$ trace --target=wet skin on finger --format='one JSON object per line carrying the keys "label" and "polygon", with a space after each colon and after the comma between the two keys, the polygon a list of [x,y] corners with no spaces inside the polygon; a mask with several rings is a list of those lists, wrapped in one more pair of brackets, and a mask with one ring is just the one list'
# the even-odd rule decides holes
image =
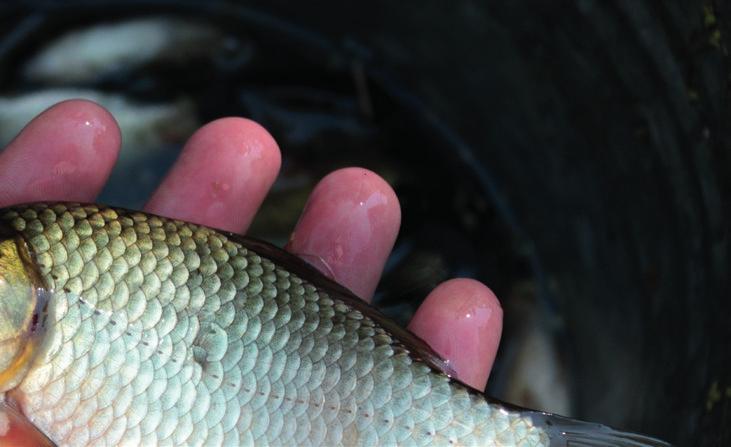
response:
{"label": "wet skin on finger", "polygon": [[[241,118],[222,118],[202,127],[187,143],[178,161],[147,204],[147,211],[236,232],[245,232],[275,179],[281,164],[280,151],[273,137],[257,123]],[[375,173],[359,168],[346,168],[328,175],[315,188],[287,247],[367,301],[372,296],[398,232],[401,214],[397,197],[389,185]],[[93,201],[104,185],[117,158],[120,144],[120,131],[114,119],[106,110],[88,101],[72,100],[51,107],[32,121],[0,155],[0,205],[53,200]],[[484,388],[500,338],[502,312],[494,294],[482,284],[471,280],[454,280],[441,285],[429,295],[408,328],[424,339],[446,358],[461,379],[476,388]]]}

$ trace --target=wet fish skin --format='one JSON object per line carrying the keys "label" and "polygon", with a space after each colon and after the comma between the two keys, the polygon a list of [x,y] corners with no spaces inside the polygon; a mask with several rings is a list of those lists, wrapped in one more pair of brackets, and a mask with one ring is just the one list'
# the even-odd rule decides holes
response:
{"label": "wet fish skin", "polygon": [[91,206],[55,205],[11,209],[2,213],[2,221],[26,241],[44,286],[52,291],[38,354],[21,383],[9,393],[33,423],[57,443],[73,445],[165,444],[361,444],[430,443],[479,444],[500,439],[509,444],[538,445],[547,441],[545,434],[520,415],[491,407],[483,398],[431,368],[363,311],[340,289],[329,293],[250,249],[232,236],[202,227],[138,213]]}
{"label": "wet fish skin", "polygon": [[[293,256],[262,243],[204,227],[141,213],[99,206],[56,203],[21,206],[0,211],[0,233],[17,242],[20,261],[38,277],[40,306],[34,356],[12,379],[0,383],[6,401],[16,404],[31,423],[59,445],[492,445],[514,446],[563,445],[565,440],[545,423],[551,416],[529,411],[523,412],[493,402],[440,371],[440,360],[422,341],[390,322],[368,305]],[[575,424],[579,440],[591,439],[598,426]],[[614,445],[643,445],[647,438],[637,437],[641,442]],[[610,430],[605,439],[616,440]]]}

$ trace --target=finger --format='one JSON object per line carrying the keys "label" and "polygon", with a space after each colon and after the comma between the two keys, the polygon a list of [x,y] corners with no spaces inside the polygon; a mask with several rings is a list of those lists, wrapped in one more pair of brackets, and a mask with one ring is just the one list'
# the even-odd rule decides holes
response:
{"label": "finger", "polygon": [[268,132],[255,122],[241,118],[222,118],[205,125],[190,138],[172,169],[154,193],[144,209],[150,212],[236,232],[245,232],[275,179],[281,165],[281,156],[277,144]]}
{"label": "finger", "polygon": [[359,168],[347,168],[333,172],[320,181],[312,193],[287,246],[287,250],[300,256],[364,299],[370,300],[378,282],[387,258],[394,244],[400,224],[400,206],[394,191],[383,179],[373,172]]}
{"label": "finger", "polygon": [[477,389],[484,390],[499,344],[502,328],[502,311],[499,301],[492,291],[480,282],[469,279],[454,279],[442,283],[430,293],[415,314],[409,326],[410,330],[423,339],[438,353],[448,360],[459,379]]}
{"label": "finger", "polygon": [[15,408],[6,402],[0,402],[0,435],[0,447],[51,447],[56,445],[48,439],[48,438],[23,415]]}
{"label": "finger", "polygon": [[98,195],[107,179],[117,158],[121,139],[119,129],[113,117],[103,108],[89,101],[81,100],[70,100],[58,104],[46,110],[30,122],[0,155],[0,206],[24,202],[61,200],[91,202]]}

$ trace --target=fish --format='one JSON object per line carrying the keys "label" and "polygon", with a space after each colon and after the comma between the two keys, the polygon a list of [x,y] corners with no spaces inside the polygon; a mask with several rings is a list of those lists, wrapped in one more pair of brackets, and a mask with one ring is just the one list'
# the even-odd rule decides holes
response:
{"label": "fish", "polygon": [[565,446],[571,445],[660,446],[670,445],[652,438],[514,406],[490,398],[456,379],[447,362],[419,338],[391,321],[365,302],[300,259],[265,242],[187,222],[104,205],[69,203],[37,203],[0,209],[0,439],[16,439],[20,431],[40,445],[99,446],[126,445],[318,445]]}
{"label": "fish", "polygon": [[491,388],[500,393],[500,399],[525,407],[546,410],[560,414],[569,414],[573,413],[570,384],[572,379],[566,357],[560,350],[559,333],[564,330],[561,319],[554,312],[542,307],[536,295],[536,285],[532,279],[516,282],[509,293],[504,310],[505,319],[503,323],[504,343],[501,347],[503,364],[496,374],[491,374]]}
{"label": "fish", "polygon": [[210,53],[226,43],[226,38],[212,26],[192,20],[176,18],[151,16],[129,20],[101,23],[68,31],[52,40],[26,62],[22,70],[25,79],[33,82],[72,85],[95,82],[117,73],[133,71],[154,63],[185,63]]}

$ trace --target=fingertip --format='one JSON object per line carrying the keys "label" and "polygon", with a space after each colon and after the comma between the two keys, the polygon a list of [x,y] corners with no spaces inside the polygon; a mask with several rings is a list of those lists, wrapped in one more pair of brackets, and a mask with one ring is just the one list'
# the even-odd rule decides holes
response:
{"label": "fingertip", "polygon": [[101,190],[117,158],[121,140],[120,130],[114,118],[106,109],[88,100],[67,100],[51,107],[32,120],[7,147],[0,157],[0,204],[6,204],[42,200],[63,200],[92,201]]}
{"label": "fingertip", "polygon": [[417,311],[409,326],[410,330],[423,339],[438,353],[448,361],[461,380],[479,390],[484,389],[498,348],[502,329],[503,312],[498,299],[488,287],[476,280],[463,278],[449,280],[441,284],[430,293]]}
{"label": "fingertip", "polygon": [[275,140],[262,126],[248,119],[236,117],[228,117],[215,120],[202,127],[189,139],[175,165],[152,196],[145,209],[151,212],[236,232],[245,232],[278,174],[281,164],[281,154]]}
{"label": "fingertip", "polygon": [[58,103],[47,110],[48,116],[54,119],[67,120],[73,125],[81,127],[95,141],[87,147],[98,151],[113,152],[116,157],[121,145],[121,131],[115,118],[109,111],[102,106],[90,100],[84,99],[71,99]]}
{"label": "fingertip", "polygon": [[[278,145],[272,135],[262,126],[253,120],[241,117],[224,117],[213,121],[202,127],[196,134],[198,138],[217,140],[217,147],[223,152],[234,152],[242,156],[247,156],[267,164],[268,172],[273,170],[275,178],[281,166],[281,154]],[[224,140],[232,140],[233,144],[225,144]]]}
{"label": "fingertip", "polygon": [[401,217],[400,207],[397,196],[389,184],[377,174],[367,169],[352,167],[335,171],[323,178],[314,189],[287,246],[288,251],[299,255],[364,299],[370,301],[398,233]]}
{"label": "fingertip", "polygon": [[[111,154],[116,161],[121,142],[121,131],[114,117],[103,107],[92,101],[84,99],[69,99],[56,104],[47,109],[31,121],[19,134],[19,138],[26,138],[35,143],[40,137],[50,138],[50,141],[56,143],[67,143],[71,137],[79,150],[88,152],[92,155]],[[13,150],[15,140],[9,145],[8,150]],[[29,128],[32,132],[26,132]]]}
{"label": "fingertip", "polygon": [[[316,186],[309,198],[317,200],[334,199],[339,200],[348,199],[356,203],[360,207],[365,207],[369,218],[377,220],[379,225],[383,223],[400,226],[401,214],[400,202],[395,192],[389,183],[378,174],[368,169],[359,167],[346,167],[334,171],[324,177]],[[371,204],[367,203],[370,199]]]}
{"label": "fingertip", "polygon": [[41,113],[28,123],[8,146],[3,153],[3,158],[12,158],[21,154],[28,156],[29,151],[42,151],[48,155],[53,148],[66,149],[71,145],[77,152],[81,152],[85,155],[111,154],[113,159],[117,157],[121,141],[121,132],[114,117],[103,107],[91,101],[83,99],[71,99],[55,104]]}

